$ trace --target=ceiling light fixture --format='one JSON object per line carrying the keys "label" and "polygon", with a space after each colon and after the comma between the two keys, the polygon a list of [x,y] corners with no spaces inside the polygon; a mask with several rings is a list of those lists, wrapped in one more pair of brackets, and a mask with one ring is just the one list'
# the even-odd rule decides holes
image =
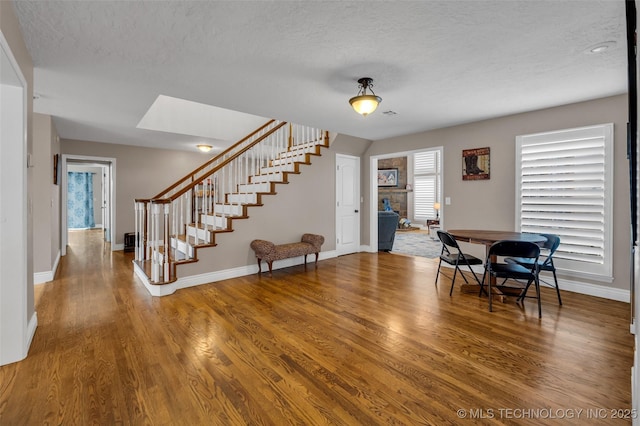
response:
{"label": "ceiling light fixture", "polygon": [[212,146],[210,145],[202,144],[198,144],[197,147],[200,151],[205,152],[205,153],[210,151],[212,148]]}
{"label": "ceiling light fixture", "polygon": [[[349,102],[356,112],[366,117],[369,114],[375,111],[382,99],[374,93],[371,87],[373,86],[373,79],[368,77],[358,79],[359,87],[359,91],[357,96],[351,98]],[[371,90],[371,94],[367,94],[367,89]]]}

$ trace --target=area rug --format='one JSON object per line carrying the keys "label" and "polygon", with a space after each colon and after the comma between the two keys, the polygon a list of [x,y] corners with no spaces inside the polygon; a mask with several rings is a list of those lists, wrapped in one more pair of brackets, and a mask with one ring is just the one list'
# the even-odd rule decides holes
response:
{"label": "area rug", "polygon": [[396,231],[392,253],[406,254],[415,256],[419,256],[429,258],[438,258],[442,249],[442,245],[440,241],[431,239],[426,233],[418,233],[414,232],[398,233]]}

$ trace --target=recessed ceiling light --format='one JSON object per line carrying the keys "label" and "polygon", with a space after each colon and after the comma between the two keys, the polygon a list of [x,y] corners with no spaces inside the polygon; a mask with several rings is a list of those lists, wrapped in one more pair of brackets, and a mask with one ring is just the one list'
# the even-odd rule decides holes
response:
{"label": "recessed ceiling light", "polygon": [[198,144],[197,147],[200,151],[205,152],[205,153],[210,151],[212,148],[212,146],[210,145],[202,144]]}
{"label": "recessed ceiling light", "polygon": [[584,52],[587,54],[597,54],[602,53],[612,48],[616,45],[616,41],[606,41],[608,42],[604,42],[596,44],[587,48]]}

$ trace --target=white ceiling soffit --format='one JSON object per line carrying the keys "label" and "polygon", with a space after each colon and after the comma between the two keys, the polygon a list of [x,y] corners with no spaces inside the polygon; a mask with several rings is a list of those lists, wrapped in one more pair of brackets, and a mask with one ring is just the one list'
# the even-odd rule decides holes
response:
{"label": "white ceiling soffit", "polygon": [[255,129],[266,123],[269,119],[251,115],[164,95],[159,95],[138,124],[137,128],[206,138],[230,144],[239,140],[248,134],[247,129]]}
{"label": "white ceiling soffit", "polygon": [[[17,1],[13,2],[34,67],[35,111],[52,116],[61,138],[194,150],[197,143],[208,143],[199,136],[146,130],[136,127],[152,103],[161,94],[252,115],[295,122],[361,138],[377,140],[521,112],[627,93],[625,6],[623,1],[603,0],[346,1],[144,1]],[[362,77],[374,78],[374,92],[383,99],[377,111],[364,118],[354,112],[347,101],[357,93],[357,80]],[[588,48],[602,42],[615,42],[600,54],[585,54]],[[244,136],[256,127],[237,131]]]}

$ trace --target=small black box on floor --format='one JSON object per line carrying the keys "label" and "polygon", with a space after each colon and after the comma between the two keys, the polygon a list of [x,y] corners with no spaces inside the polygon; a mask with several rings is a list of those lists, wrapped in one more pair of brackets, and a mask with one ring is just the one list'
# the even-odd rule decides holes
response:
{"label": "small black box on floor", "polygon": [[127,252],[132,252],[135,250],[136,240],[136,233],[125,233],[124,236],[124,251]]}

